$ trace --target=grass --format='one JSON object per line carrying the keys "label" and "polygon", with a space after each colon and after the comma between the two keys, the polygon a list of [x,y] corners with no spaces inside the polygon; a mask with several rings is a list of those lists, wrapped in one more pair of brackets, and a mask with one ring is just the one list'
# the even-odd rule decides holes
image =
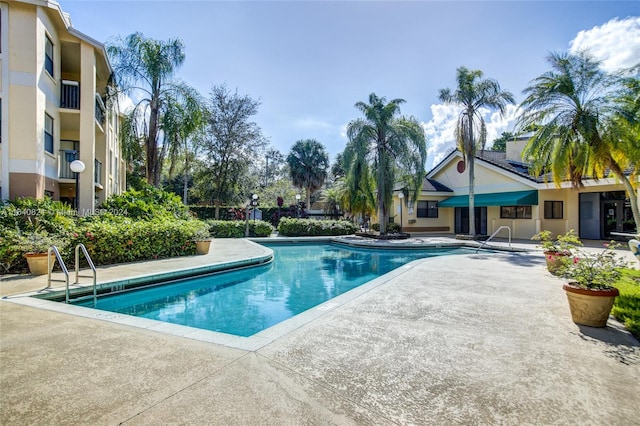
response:
{"label": "grass", "polygon": [[622,277],[614,286],[619,289],[620,295],[616,298],[612,313],[619,321],[623,322],[625,326],[636,338],[640,339],[640,270],[624,269]]}

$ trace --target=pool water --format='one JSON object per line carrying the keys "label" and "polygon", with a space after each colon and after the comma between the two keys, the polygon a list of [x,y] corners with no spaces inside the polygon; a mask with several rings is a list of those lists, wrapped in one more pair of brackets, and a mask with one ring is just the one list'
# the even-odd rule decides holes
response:
{"label": "pool water", "polygon": [[[416,259],[434,256],[469,252],[463,249],[387,250],[354,248],[333,244],[264,244],[274,251],[274,261],[270,264],[241,270],[191,278],[168,284],[101,297],[97,301],[96,309],[136,316],[192,327],[242,336],[250,336],[361,285]],[[94,308],[92,299],[74,304]]]}

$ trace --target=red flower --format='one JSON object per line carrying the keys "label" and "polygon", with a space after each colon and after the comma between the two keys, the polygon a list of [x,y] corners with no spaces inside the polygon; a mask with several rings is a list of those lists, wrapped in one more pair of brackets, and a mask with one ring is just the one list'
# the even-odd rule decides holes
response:
{"label": "red flower", "polygon": [[578,263],[580,259],[578,257],[574,257],[573,262],[575,264],[577,264]]}

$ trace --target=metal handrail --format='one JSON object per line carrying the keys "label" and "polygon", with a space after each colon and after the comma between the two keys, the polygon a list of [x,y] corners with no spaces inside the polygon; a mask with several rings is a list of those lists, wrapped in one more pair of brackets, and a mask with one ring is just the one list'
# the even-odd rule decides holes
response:
{"label": "metal handrail", "polygon": [[500,226],[488,239],[482,242],[480,246],[476,249],[476,253],[485,245],[497,234],[503,229],[507,229],[508,231],[509,247],[511,247],[511,230],[509,226],[503,225],[505,226]]}
{"label": "metal handrail", "polygon": [[[79,249],[81,249],[93,273],[92,275],[93,279],[93,289],[94,307],[97,302],[97,278],[96,269],[87,251],[85,246],[82,244],[78,244],[75,248],[75,284],[79,284]],[[68,302],[68,293],[67,295],[67,304]],[[89,277],[85,275],[84,277]]]}
{"label": "metal handrail", "polygon": [[51,275],[52,266],[51,259],[51,254],[52,250],[55,254],[55,257],[58,261],[62,270],[65,275],[66,289],[66,303],[69,303],[69,273],[63,260],[56,246],[54,244],[48,248],[47,254],[48,266],[48,271],[47,288],[51,288],[51,281],[63,281],[61,280],[52,280]]}

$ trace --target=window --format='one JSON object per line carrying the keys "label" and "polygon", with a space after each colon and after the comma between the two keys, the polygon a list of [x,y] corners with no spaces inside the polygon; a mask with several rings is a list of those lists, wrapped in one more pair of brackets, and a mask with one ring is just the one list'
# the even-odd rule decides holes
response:
{"label": "window", "polygon": [[500,218],[521,219],[532,219],[532,206],[501,206],[501,211]]}
{"label": "window", "polygon": [[52,117],[45,113],[44,134],[44,147],[45,151],[53,154],[54,144],[53,132],[54,122]]}
{"label": "window", "polygon": [[544,219],[563,219],[563,201],[544,201]]}
{"label": "window", "polygon": [[53,51],[53,44],[50,38],[46,34],[45,39],[45,69],[49,74],[52,78],[54,75]]}
{"label": "window", "polygon": [[430,218],[438,218],[438,210],[437,201],[418,201],[417,210],[417,217]]}

